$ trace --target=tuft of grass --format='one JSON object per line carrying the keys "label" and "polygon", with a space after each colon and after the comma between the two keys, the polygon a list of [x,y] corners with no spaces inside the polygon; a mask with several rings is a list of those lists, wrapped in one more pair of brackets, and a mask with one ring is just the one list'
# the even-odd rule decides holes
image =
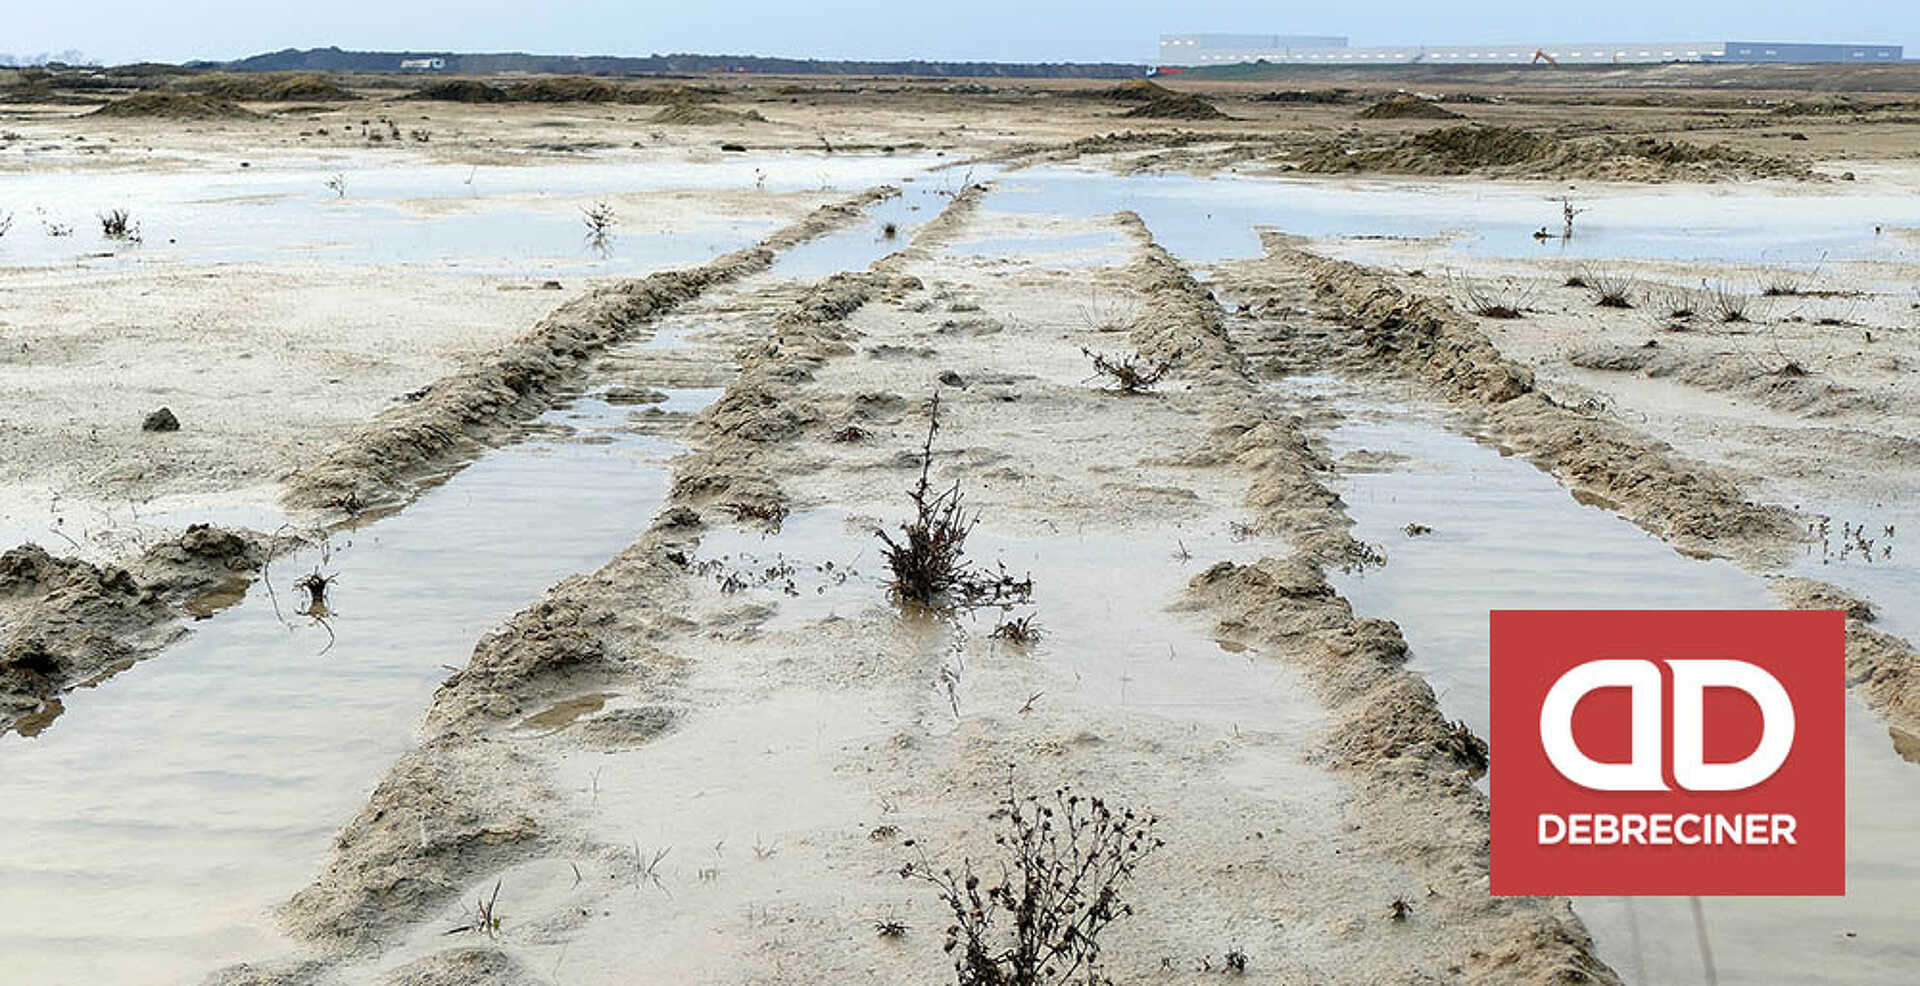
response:
{"label": "tuft of grass", "polygon": [[1504,278],[1497,282],[1476,281],[1465,277],[1449,276],[1458,303],[1474,315],[1494,319],[1519,319],[1531,298],[1531,288],[1513,278]]}
{"label": "tuft of grass", "polygon": [[1490,762],[1488,745],[1473,732],[1471,727],[1463,720],[1454,720],[1447,724],[1444,738],[1439,745],[1456,760],[1476,775],[1485,773]]}
{"label": "tuft of grass", "polygon": [[344,198],[347,189],[348,181],[344,173],[334,173],[323,183],[326,188],[334,192],[337,198]]}
{"label": "tuft of grass", "polygon": [[482,933],[491,938],[497,937],[501,926],[501,919],[497,911],[497,902],[502,882],[498,881],[489,898],[477,900],[473,918],[465,925],[448,930],[444,935],[450,935],[473,932]]}
{"label": "tuft of grass", "polygon": [[617,214],[610,204],[604,201],[597,201],[590,206],[582,208],[583,223],[587,230],[586,238],[589,246],[597,251],[605,252],[611,244],[614,227],[618,224]]}
{"label": "tuft of grass", "polygon": [[1809,271],[1804,272],[1785,267],[1772,268],[1763,276],[1760,287],[1760,294],[1764,297],[1796,297],[1810,293],[1817,294],[1821,292],[1810,291],[1807,287],[1808,282],[1817,276],[1826,259],[1824,254],[1819,262]]}
{"label": "tuft of grass", "polygon": [[1760,293],[1766,297],[1793,297],[1801,295],[1803,291],[1797,274],[1789,271],[1775,271],[1764,281]]}
{"label": "tuft of grass", "polygon": [[1099,974],[1100,936],[1116,921],[1133,913],[1120,892],[1137,867],[1164,844],[1155,835],[1157,820],[1062,787],[1046,795],[1014,796],[1009,778],[1009,791],[989,818],[1000,829],[993,839],[999,856],[976,871],[972,859],[963,859],[958,868],[936,866],[925,857],[902,868],[901,875],[933,886],[954,917],[943,946],[953,960],[958,986],[1034,986],[1106,982]]}
{"label": "tuft of grass", "polygon": [[1635,307],[1635,290],[1632,278],[1589,267],[1579,277],[1593,296],[1597,307],[1630,309]]}
{"label": "tuft of grass", "polygon": [[1032,614],[1025,616],[1003,620],[989,635],[990,639],[1002,641],[1023,647],[1036,642],[1044,635],[1044,631]]}
{"label": "tuft of grass", "polygon": [[1711,320],[1724,324],[1751,322],[1754,299],[1749,295],[1725,284],[1713,284],[1708,287],[1706,309]]}
{"label": "tuft of grass", "polygon": [[1657,325],[1670,331],[1687,331],[1690,323],[1700,314],[1700,301],[1693,292],[1681,287],[1666,287],[1648,288],[1645,305]]}
{"label": "tuft of grass", "polygon": [[789,512],[785,505],[769,501],[737,501],[723,504],[721,508],[728,511],[736,522],[757,522],[777,532]]}
{"label": "tuft of grass", "polygon": [[965,541],[980,519],[966,510],[959,482],[937,490],[931,480],[934,442],[938,432],[940,400],[937,390],[930,401],[928,432],[921,452],[922,466],[917,483],[908,493],[914,516],[900,525],[898,539],[882,529],[875,534],[883,543],[883,553],[892,575],[888,588],[896,600],[932,609],[992,605],[1026,601],[1032,594],[1032,579],[1013,579],[1002,566],[994,573],[982,572],[965,558]]}
{"label": "tuft of grass", "polygon": [[130,210],[123,208],[116,208],[99,215],[103,236],[108,239],[130,242],[139,242],[141,237],[139,224],[132,217]]}
{"label": "tuft of grass", "polygon": [[1110,358],[1083,347],[1082,352],[1092,361],[1096,377],[1104,377],[1112,382],[1112,389],[1125,394],[1138,394],[1150,391],[1170,372],[1180,355],[1177,351],[1171,358],[1149,365],[1145,359],[1137,355]]}

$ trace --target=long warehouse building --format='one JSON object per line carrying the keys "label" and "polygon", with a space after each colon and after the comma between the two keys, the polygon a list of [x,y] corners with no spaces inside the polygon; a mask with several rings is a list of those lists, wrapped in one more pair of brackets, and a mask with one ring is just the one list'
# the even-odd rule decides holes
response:
{"label": "long warehouse building", "polygon": [[1904,57],[1901,45],[1706,41],[1548,43],[1514,43],[1436,46],[1414,45],[1353,47],[1344,38],[1233,34],[1179,34],[1160,37],[1160,67],[1199,67],[1256,62],[1320,65],[1451,64],[1527,64],[1537,62],[1561,64],[1625,64],[1670,62],[1815,63],[1896,63]]}

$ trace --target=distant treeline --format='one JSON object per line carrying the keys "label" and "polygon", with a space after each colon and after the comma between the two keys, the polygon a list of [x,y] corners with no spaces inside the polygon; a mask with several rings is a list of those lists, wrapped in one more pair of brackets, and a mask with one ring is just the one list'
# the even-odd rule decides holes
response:
{"label": "distant treeline", "polygon": [[[481,74],[503,72],[521,72],[584,75],[683,74],[737,71],[770,74],[874,75],[944,77],[1133,78],[1145,75],[1148,67],[1143,64],[1101,63],[1034,63],[822,60],[726,55],[670,54],[644,57],[539,55],[519,53],[393,52],[358,52],[333,48],[287,49],[216,65],[230,71],[396,72],[404,59],[444,59],[443,72]],[[206,63],[196,63],[196,67],[217,67]]]}

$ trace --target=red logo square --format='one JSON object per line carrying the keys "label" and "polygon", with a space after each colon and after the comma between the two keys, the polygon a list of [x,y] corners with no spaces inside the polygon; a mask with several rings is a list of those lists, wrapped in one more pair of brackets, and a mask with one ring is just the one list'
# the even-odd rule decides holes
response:
{"label": "red logo square", "polygon": [[1494,895],[1839,895],[1845,893],[1844,614],[1837,611],[1494,611],[1491,615],[1491,888]]}

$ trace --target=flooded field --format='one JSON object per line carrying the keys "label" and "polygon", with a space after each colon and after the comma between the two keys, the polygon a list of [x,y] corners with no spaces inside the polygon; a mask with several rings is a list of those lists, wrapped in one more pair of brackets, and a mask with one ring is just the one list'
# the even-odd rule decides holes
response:
{"label": "flooded field", "polygon": [[[1292,395],[1331,402],[1347,419],[1324,436],[1336,456],[1351,462],[1337,487],[1355,520],[1355,536],[1384,547],[1385,565],[1334,580],[1361,613],[1394,619],[1406,632],[1414,666],[1434,684],[1443,708],[1484,732],[1488,723],[1486,611],[1497,609],[1769,609],[1778,603],[1759,580],[1723,562],[1689,560],[1616,515],[1577,503],[1553,478],[1449,428],[1445,415],[1432,408],[1387,403],[1336,381],[1318,380],[1286,385]],[[1840,899],[1707,898],[1699,902],[1705,930],[1696,927],[1685,898],[1582,898],[1575,907],[1595,935],[1600,954],[1633,982],[1745,982],[1785,975],[1797,982],[1897,983],[1920,957],[1900,905],[1920,877],[1904,835],[1920,805],[1920,785],[1870,710],[1851,702],[1847,718],[1847,896]],[[1704,934],[1714,966],[1704,966],[1698,936]],[[1491,750],[1497,796],[1499,749]],[[1431,528],[1415,537],[1408,525]]]}
{"label": "flooded field", "polygon": [[[84,117],[67,104],[0,104],[0,607],[0,979],[105,986],[948,982],[960,872],[997,882],[1029,797],[1146,826],[1108,881],[1098,972],[1126,983],[1904,983],[1915,963],[1920,670],[1913,489],[1919,488],[1919,180],[1891,111],[1790,115],[1716,91],[1660,88],[1646,106],[1516,88],[1421,121],[1363,117],[1352,88],[1309,100],[1237,86],[1199,87],[1216,118],[1150,84],[767,79],[740,74],[685,80],[575,79],[553,100],[454,86],[466,103],[358,81],[360,99],[197,119]],[[1848,610],[1847,896],[1835,898],[1490,898],[1486,841],[1502,751],[1487,741],[1489,609],[1773,609],[1794,604]],[[1394,157],[1430,127],[1553,152],[1527,159]]]}
{"label": "flooded field", "polygon": [[[1093,215],[1131,209],[1142,216],[1171,251],[1197,264],[1260,254],[1259,229],[1268,228],[1315,239],[1356,240],[1352,251],[1366,256],[1369,240],[1438,240],[1443,256],[1575,260],[1602,258],[1813,263],[1822,260],[1912,260],[1920,255],[1920,243],[1886,229],[1920,226],[1920,210],[1905,193],[1782,195],[1775,189],[1736,186],[1711,190],[1601,186],[1572,190],[1478,182],[1350,181],[1143,174],[1121,176],[1081,168],[1033,168],[1008,178],[989,206],[1017,213]],[[1561,198],[1571,195],[1583,210],[1573,239],[1560,240]],[[1536,239],[1542,228],[1556,235]]]}
{"label": "flooded field", "polygon": [[[423,163],[400,152],[234,162],[166,160],[160,173],[140,168],[81,174],[37,167],[9,177],[8,204],[21,228],[0,240],[0,267],[70,266],[104,269],[143,266],[296,262],[358,266],[416,264],[455,267],[473,274],[639,274],[696,263],[752,243],[777,225],[777,219],[752,217],[751,192],[772,198],[799,193],[845,193],[917,173],[934,163],[925,158],[800,154],[719,156],[707,161],[664,160],[637,154],[627,160],[576,164],[529,161],[484,167]],[[139,226],[137,242],[101,238],[98,214],[129,208]],[[612,205],[616,221],[604,242],[589,242],[581,209],[603,202]],[[739,215],[704,213],[682,198],[723,192],[745,197]],[[666,222],[654,199],[668,196]]]}
{"label": "flooded field", "polygon": [[[318,546],[288,546],[242,600],[212,616],[160,661],[146,662],[68,696],[27,735],[0,737],[3,844],[0,871],[9,887],[0,942],[16,975],[38,982],[157,982],[195,980],[220,964],[284,947],[271,913],[318,866],[339,822],[365,795],[387,763],[410,745],[420,710],[438,682],[465,661],[473,640],[555,579],[603,563],[647,523],[665,495],[665,463],[680,447],[630,432],[625,409],[584,400],[546,415],[547,433],[501,451],[464,470],[398,515],[320,535]],[[294,582],[311,571],[333,580],[318,608]],[[662,410],[694,413],[712,396],[668,394]]]}

